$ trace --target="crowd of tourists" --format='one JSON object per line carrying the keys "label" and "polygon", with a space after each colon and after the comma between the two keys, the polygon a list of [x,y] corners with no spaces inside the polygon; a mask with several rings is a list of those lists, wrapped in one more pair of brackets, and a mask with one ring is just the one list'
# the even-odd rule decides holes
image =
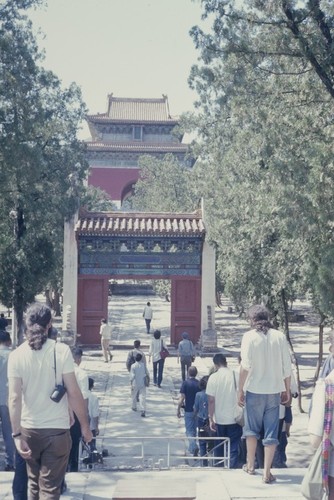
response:
{"label": "crowd of tourists", "polygon": [[[229,368],[226,357],[221,353],[213,355],[213,365],[208,374],[199,379],[196,365],[196,349],[187,332],[182,332],[177,351],[177,358],[180,368],[181,383],[176,416],[184,418],[189,457],[195,457],[194,464],[241,468],[245,473],[253,475],[256,468],[263,468],[262,482],[268,485],[276,480],[270,468],[286,466],[285,448],[292,420],[291,406],[292,396],[296,396],[297,389],[293,381],[289,348],[284,335],[271,325],[267,308],[260,305],[251,307],[248,316],[252,328],[242,336],[239,371]],[[77,472],[79,468],[78,460],[80,440],[88,443],[91,451],[95,450],[95,438],[99,433],[99,405],[97,397],[92,393],[94,382],[80,366],[83,353],[81,348],[71,349],[66,345],[56,341],[57,332],[52,326],[51,311],[47,306],[35,303],[29,308],[26,315],[26,341],[15,350],[11,351],[11,339],[5,328],[0,333],[0,412],[6,455],[5,471],[15,470],[13,485],[14,500],[26,500],[29,482],[29,499],[45,498],[56,499],[66,490],[65,471]],[[131,392],[131,409],[146,418],[146,391],[151,382],[159,389],[162,387],[165,359],[170,354],[160,331],[156,329],[151,337],[147,356],[142,349],[140,340],[136,340],[126,360]],[[334,386],[331,373],[333,358],[331,352],[324,365],[315,394],[315,404],[311,416],[309,430],[315,447],[323,438],[326,388]],[[106,363],[113,359],[110,350],[111,328],[103,317],[100,330],[102,352]],[[329,489],[333,491],[334,455],[329,469]],[[229,442],[229,457],[225,449],[226,437]],[[334,432],[329,433],[329,443],[334,442]],[[329,449],[330,457],[334,454],[332,445]]]}

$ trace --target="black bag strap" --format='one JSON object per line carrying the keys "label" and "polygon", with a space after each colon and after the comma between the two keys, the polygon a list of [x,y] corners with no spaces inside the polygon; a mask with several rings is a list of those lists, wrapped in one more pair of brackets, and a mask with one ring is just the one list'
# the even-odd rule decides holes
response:
{"label": "black bag strap", "polygon": [[56,363],[56,343],[55,341],[54,352],[54,363],[55,379],[55,387],[57,384],[57,378]]}

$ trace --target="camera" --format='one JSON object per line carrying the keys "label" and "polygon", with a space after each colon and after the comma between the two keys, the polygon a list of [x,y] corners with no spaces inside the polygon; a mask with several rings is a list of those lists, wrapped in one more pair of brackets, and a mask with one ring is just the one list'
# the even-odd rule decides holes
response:
{"label": "camera", "polygon": [[66,389],[64,385],[56,385],[50,397],[50,399],[56,403],[60,402],[66,392]]}
{"label": "camera", "polygon": [[84,465],[89,465],[87,466],[94,464],[103,464],[103,457],[101,453],[100,453],[96,450],[91,450],[86,458],[85,456],[82,461]]}

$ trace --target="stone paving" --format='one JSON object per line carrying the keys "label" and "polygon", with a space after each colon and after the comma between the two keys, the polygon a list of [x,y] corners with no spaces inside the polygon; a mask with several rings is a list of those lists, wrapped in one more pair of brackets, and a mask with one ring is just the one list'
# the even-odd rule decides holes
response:
{"label": "stone paving", "polygon": [[[103,465],[94,466],[92,471],[83,467],[80,473],[67,475],[69,490],[64,496],[70,498],[98,499],[111,498],[119,479],[142,481],[144,477],[150,482],[159,477],[169,478],[172,484],[185,480],[196,484],[196,500],[209,498],[208,493],[218,499],[275,498],[300,498],[299,487],[303,473],[311,455],[306,429],[307,425],[307,413],[299,413],[294,401],[294,421],[287,451],[289,469],[276,470],[278,479],[275,485],[262,485],[260,473],[252,477],[239,470],[233,471],[212,469],[203,470],[185,455],[186,444],[183,420],[176,417],[176,401],[181,382],[180,371],[175,352],[171,349],[171,356],[166,360],[162,389],[152,386],[148,389],[147,406],[147,418],[140,418],[140,412],[131,411],[129,378],[125,365],[126,355],[135,338],[139,338],[146,352],[151,338],[146,332],[142,311],[148,297],[128,297],[114,296],[109,305],[109,314],[113,329],[113,359],[111,363],[104,363],[99,349],[85,349],[82,366],[95,380],[95,391],[99,398],[101,414],[100,421],[100,436],[97,443],[99,450],[108,449]],[[219,347],[228,355],[229,366],[236,366],[242,333],[247,329],[247,324],[233,313],[227,314],[227,300],[217,314]],[[302,324],[293,328],[291,333],[301,362],[301,374],[305,395],[309,396],[315,363],[316,341],[316,329],[314,325]],[[149,297],[155,312],[151,327],[161,329],[164,338],[169,339],[170,304],[157,297]],[[0,500],[11,500],[10,486],[12,473],[0,472]],[[165,449],[166,436],[174,437],[170,450],[183,470],[166,470],[167,461]],[[197,358],[195,363],[199,371],[199,377],[206,374],[211,365],[211,356]],[[3,458],[3,444],[0,439],[0,458]],[[140,443],[144,441],[144,458],[142,458]],[[308,400],[303,403],[307,411]]]}

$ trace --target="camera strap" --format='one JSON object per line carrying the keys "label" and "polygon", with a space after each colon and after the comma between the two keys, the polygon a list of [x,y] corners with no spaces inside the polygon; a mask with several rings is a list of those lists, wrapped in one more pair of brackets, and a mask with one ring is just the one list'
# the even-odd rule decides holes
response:
{"label": "camera strap", "polygon": [[54,363],[55,379],[55,387],[57,384],[57,378],[56,363],[56,344],[55,342],[54,351]]}

